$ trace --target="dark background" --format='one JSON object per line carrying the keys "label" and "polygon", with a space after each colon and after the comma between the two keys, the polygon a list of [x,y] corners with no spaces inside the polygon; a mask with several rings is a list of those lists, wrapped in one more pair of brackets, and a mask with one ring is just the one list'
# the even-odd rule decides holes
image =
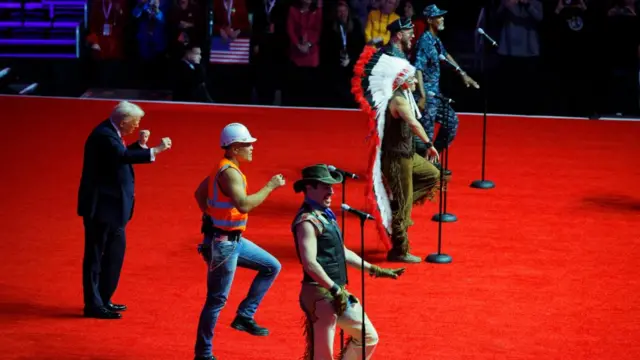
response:
{"label": "dark background", "polygon": [[[466,71],[481,84],[481,90],[471,90],[464,88],[454,72],[444,70],[441,85],[444,95],[456,99],[456,110],[462,112],[480,112],[484,110],[484,96],[486,91],[488,102],[488,111],[494,113],[512,113],[536,115],[559,115],[584,117],[615,116],[617,111],[611,106],[611,94],[616,94],[618,85],[611,81],[612,61],[621,57],[629,57],[626,61],[635,65],[635,73],[631,72],[628,76],[635,76],[636,91],[632,96],[636,99],[635,104],[624,116],[640,116],[637,99],[638,67],[638,53],[621,54],[614,49],[617,43],[638,38],[640,27],[613,30],[606,20],[606,13],[613,1],[587,1],[589,9],[588,32],[581,44],[571,44],[572,48],[567,51],[567,41],[557,29],[557,25],[550,20],[557,1],[544,0],[545,18],[540,25],[541,53],[538,69],[526,79],[535,78],[535,82],[522,84],[524,77],[516,76],[504,76],[494,50],[488,51],[486,56],[486,74],[481,71],[482,51],[477,51],[475,28],[481,8],[496,10],[499,1],[448,0],[434,2],[449,12],[446,17],[447,29],[440,35],[448,50]],[[0,59],[0,69],[9,66],[15,69],[23,82],[37,81],[40,85],[38,95],[79,97],[91,87],[89,74],[92,68],[88,49],[84,49],[83,56],[76,60]],[[499,40],[500,25],[492,11],[488,11],[485,29],[494,39]],[[512,87],[527,86],[533,96],[514,97]],[[329,18],[336,0],[325,0],[323,8],[325,19]],[[416,1],[416,13],[421,13],[422,8],[433,1]],[[206,9],[201,15],[208,20],[211,15],[211,7],[207,4]],[[319,89],[328,89],[329,85],[320,80],[316,85]],[[221,85],[211,81],[209,87],[211,92]],[[203,64],[209,64],[206,56],[208,50],[203,48]],[[248,0],[250,7],[255,5],[256,0]],[[319,104],[326,107],[334,107],[331,103]],[[131,84],[123,88],[135,88],[135,84]],[[506,107],[506,95],[511,93]],[[251,88],[251,82],[242,85]]]}

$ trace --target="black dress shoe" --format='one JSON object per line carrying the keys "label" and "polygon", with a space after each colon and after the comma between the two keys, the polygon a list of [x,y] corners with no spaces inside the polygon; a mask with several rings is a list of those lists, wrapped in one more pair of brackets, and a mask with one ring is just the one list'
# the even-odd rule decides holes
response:
{"label": "black dress shoe", "polygon": [[127,306],[122,304],[116,304],[110,303],[105,306],[109,311],[115,312],[119,312],[124,311],[127,309]]}
{"label": "black dress shoe", "polygon": [[240,317],[242,316],[237,316],[234,320],[231,325],[231,327],[237,330],[247,332],[252,335],[257,336],[265,336],[269,335],[269,330],[256,324],[255,320],[250,318]]}
{"label": "black dress shoe", "polygon": [[215,356],[211,355],[213,356],[197,356],[193,359],[196,360],[217,360]]}
{"label": "black dress shoe", "polygon": [[100,307],[102,308],[88,309],[84,308],[84,317],[92,318],[105,319],[119,319],[122,317],[121,314],[109,310],[105,307]]}

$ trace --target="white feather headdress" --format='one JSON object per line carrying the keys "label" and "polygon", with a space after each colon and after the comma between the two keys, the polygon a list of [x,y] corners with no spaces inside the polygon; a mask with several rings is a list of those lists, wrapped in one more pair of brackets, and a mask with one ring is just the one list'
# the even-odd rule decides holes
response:
{"label": "white feather headdress", "polygon": [[369,207],[368,211],[372,213],[376,219],[379,234],[387,249],[391,248],[390,238],[392,213],[390,203],[390,193],[387,189],[382,172],[381,159],[381,146],[384,135],[386,114],[388,103],[397,89],[401,88],[416,114],[417,118],[421,117],[414,99],[409,89],[407,80],[412,79],[415,73],[415,68],[407,60],[387,55],[373,47],[367,46],[364,50],[354,68],[354,76],[352,80],[352,92],[361,109],[369,115],[370,141],[370,155],[368,171],[369,175],[369,185],[366,192],[367,203]]}

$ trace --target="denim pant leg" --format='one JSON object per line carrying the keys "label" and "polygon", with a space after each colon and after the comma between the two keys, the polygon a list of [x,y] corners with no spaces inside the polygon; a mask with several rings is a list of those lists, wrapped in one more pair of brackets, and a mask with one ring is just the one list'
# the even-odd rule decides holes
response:
{"label": "denim pant leg", "polygon": [[211,265],[208,269],[207,284],[207,295],[205,303],[201,313],[199,321],[195,351],[196,356],[212,356],[212,344],[215,326],[219,315],[226,302],[232,284],[238,261],[238,256],[242,249],[242,243],[229,241],[212,241],[211,252],[212,250]]}
{"label": "denim pant leg", "polygon": [[242,238],[241,241],[242,245],[238,257],[238,266],[258,271],[254,279],[246,297],[241,303],[237,311],[237,315],[247,318],[253,318],[262,300],[281,270],[281,265],[278,260],[269,253],[248,239]]}

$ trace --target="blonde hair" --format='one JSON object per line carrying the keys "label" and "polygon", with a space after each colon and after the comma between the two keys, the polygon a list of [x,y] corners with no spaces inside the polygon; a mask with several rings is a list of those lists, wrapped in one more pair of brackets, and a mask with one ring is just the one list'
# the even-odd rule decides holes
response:
{"label": "blonde hair", "polygon": [[111,120],[117,123],[124,121],[128,117],[137,117],[142,118],[146,113],[137,105],[127,101],[122,101],[116,105],[112,111],[111,116]]}

